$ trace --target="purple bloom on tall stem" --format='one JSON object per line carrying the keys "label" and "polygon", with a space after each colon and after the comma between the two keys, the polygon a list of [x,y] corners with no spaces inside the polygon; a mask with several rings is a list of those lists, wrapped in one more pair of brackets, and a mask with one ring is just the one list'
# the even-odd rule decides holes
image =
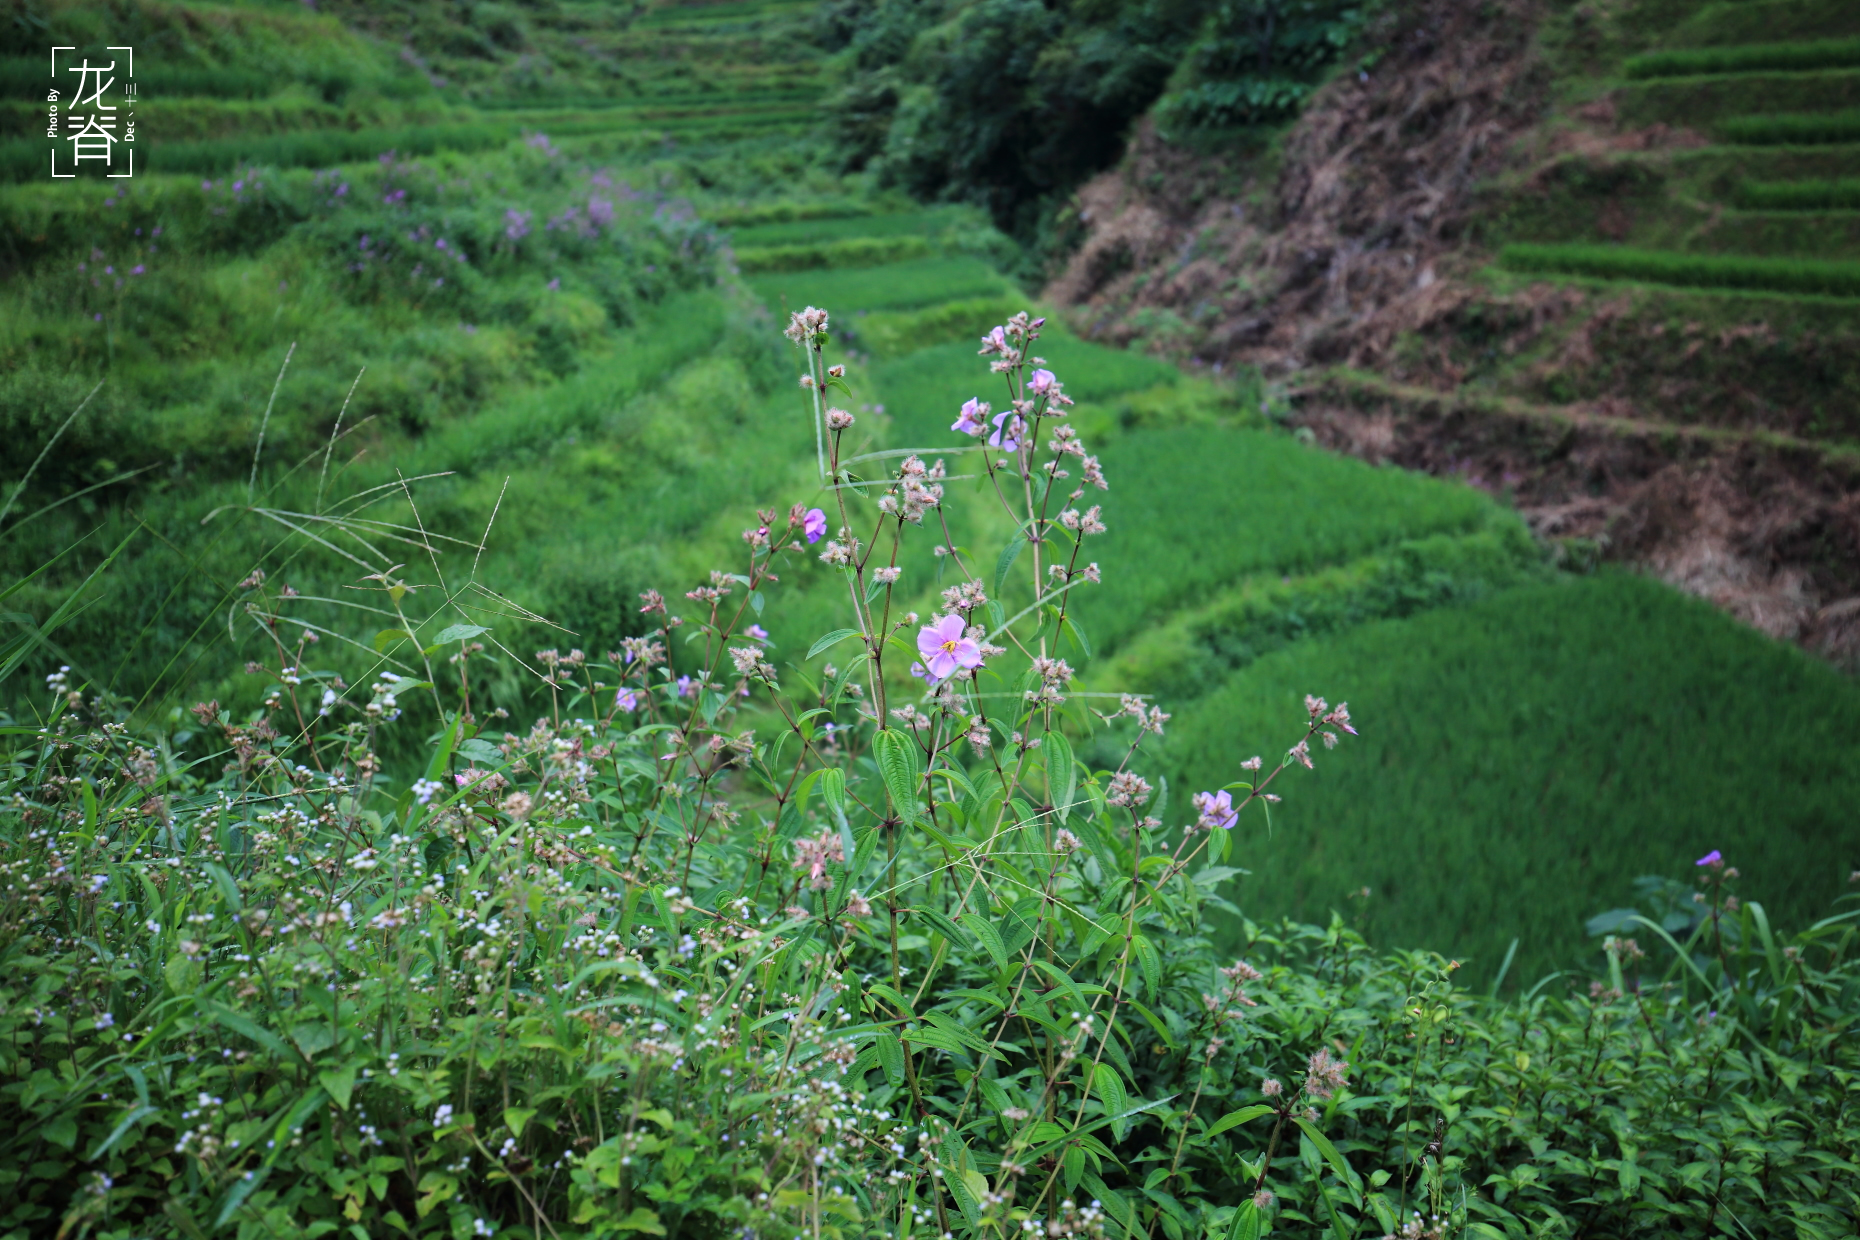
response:
{"label": "purple bloom on tall stem", "polygon": [[1720,850],[1714,849],[1695,862],[1696,866],[1704,867],[1716,865],[1722,863],[1722,856]]}
{"label": "purple bloom on tall stem", "polygon": [[961,614],[952,614],[936,619],[919,631],[918,646],[929,674],[940,681],[949,677],[959,668],[975,668],[983,662],[979,644],[966,636],[966,622]]}
{"label": "purple bloom on tall stem", "polygon": [[959,417],[951,427],[952,431],[972,435],[979,435],[986,431],[989,405],[972,397],[962,405]]}
{"label": "purple bloom on tall stem", "polygon": [[817,507],[807,511],[803,518],[803,531],[809,545],[818,542],[827,533],[827,519],[823,510]]}
{"label": "purple bloom on tall stem", "polygon": [[638,696],[634,690],[624,687],[619,689],[616,695],[615,705],[618,709],[630,712],[638,708]]}
{"label": "purple bloom on tall stem", "polygon": [[1028,384],[1028,390],[1037,396],[1044,396],[1051,392],[1056,382],[1056,376],[1050,370],[1042,369],[1035,369],[1029,379]]}
{"label": "purple bloom on tall stem", "polygon": [[689,675],[682,675],[676,679],[676,690],[679,697],[689,697],[694,695],[696,686]]}
{"label": "purple bloom on tall stem", "polygon": [[1237,811],[1233,808],[1231,793],[1225,789],[1218,792],[1203,792],[1196,794],[1192,800],[1200,815],[1200,825],[1205,829],[1219,828],[1231,829],[1237,821]]}

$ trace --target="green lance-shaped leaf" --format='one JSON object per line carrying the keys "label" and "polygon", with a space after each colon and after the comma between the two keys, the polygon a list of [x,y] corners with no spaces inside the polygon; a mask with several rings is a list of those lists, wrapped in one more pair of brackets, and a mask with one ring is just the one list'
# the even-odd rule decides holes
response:
{"label": "green lance-shaped leaf", "polygon": [[1130,1119],[1123,1114],[1128,1108],[1128,1102],[1123,1083],[1116,1070],[1106,1063],[1100,1062],[1093,1068],[1093,1081],[1094,1091],[1102,1103],[1106,1114],[1114,1117],[1112,1124],[1113,1131],[1119,1141],[1123,1141],[1130,1125]]}
{"label": "green lance-shaped leaf", "polygon": [[1262,1229],[1262,1219],[1260,1211],[1252,1199],[1248,1197],[1234,1213],[1227,1240],[1259,1240]]}
{"label": "green lance-shaped leaf", "polygon": [[858,635],[859,630],[852,628],[842,628],[833,631],[816,640],[810,648],[806,659],[811,660],[845,639]]}
{"label": "green lance-shaped leaf", "polygon": [[998,596],[1003,592],[1005,580],[1014,562],[1026,545],[1024,525],[1016,530],[1003,550],[997,562],[994,580],[994,594]]}
{"label": "green lance-shaped leaf", "polygon": [[1049,732],[1042,738],[1042,748],[1047,772],[1049,796],[1058,813],[1059,821],[1064,822],[1068,818],[1071,804],[1076,794],[1077,782],[1077,769],[1072,749],[1066,737],[1058,732]]}
{"label": "green lance-shaped leaf", "polygon": [[874,750],[878,765],[896,814],[905,825],[913,825],[919,817],[918,791],[922,774],[922,756],[914,741],[896,730],[887,728],[879,731],[874,738]]}
{"label": "green lance-shaped leaf", "polygon": [[842,769],[829,767],[818,772],[818,790],[837,821],[844,821],[846,808],[845,777]]}
{"label": "green lance-shaped leaf", "polygon": [[1356,1195],[1360,1195],[1360,1179],[1332,1143],[1315,1125],[1301,1117],[1294,1117],[1294,1122],[1319,1152],[1341,1181]]}
{"label": "green lance-shaped leaf", "polygon": [[1203,1138],[1211,1138],[1239,1125],[1247,1123],[1253,1120],[1273,1113],[1273,1107],[1261,1104],[1254,1104],[1224,1116],[1210,1127]]}

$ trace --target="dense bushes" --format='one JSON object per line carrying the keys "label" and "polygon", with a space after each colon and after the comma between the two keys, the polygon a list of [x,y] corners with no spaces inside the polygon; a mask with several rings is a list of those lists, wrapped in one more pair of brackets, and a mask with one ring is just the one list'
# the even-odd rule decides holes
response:
{"label": "dense bushes", "polygon": [[829,48],[843,49],[855,75],[830,108],[835,139],[848,168],[875,167],[882,181],[901,186],[921,198],[973,201],[988,208],[998,225],[1024,243],[1057,244],[1043,233],[1049,215],[1072,188],[1117,158],[1130,125],[1175,82],[1165,113],[1182,127],[1274,122],[1293,114],[1316,80],[1361,32],[1368,5],[1332,0],[1250,0],[1222,5],[1203,0],[1119,0],[1051,6],[1032,0],[971,0],[945,10],[891,0],[840,0],[825,7],[821,37]]}

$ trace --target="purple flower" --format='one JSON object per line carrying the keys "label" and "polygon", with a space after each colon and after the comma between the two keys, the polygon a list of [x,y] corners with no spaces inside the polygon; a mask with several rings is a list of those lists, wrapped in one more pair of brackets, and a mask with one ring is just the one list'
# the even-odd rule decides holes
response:
{"label": "purple flower", "polygon": [[677,678],[675,683],[678,697],[687,697],[694,696],[696,689],[692,678],[686,674]]}
{"label": "purple flower", "polygon": [[588,206],[588,216],[591,222],[597,227],[609,227],[613,224],[615,216],[613,205],[611,201],[598,197],[591,197]]}
{"label": "purple flower", "polygon": [[101,322],[103,317],[101,313],[97,313],[93,315],[94,321]]}
{"label": "purple flower", "polygon": [[618,709],[630,712],[638,708],[638,695],[630,688],[621,687],[616,694],[615,704]]}
{"label": "purple flower", "polygon": [[212,184],[210,180],[204,180],[201,184],[202,193],[210,191]]}
{"label": "purple flower", "polygon": [[349,191],[349,184],[345,182],[335,191],[335,197],[341,197],[345,196]]}
{"label": "purple flower", "polygon": [[1237,812],[1233,808],[1231,794],[1226,789],[1218,792],[1203,792],[1196,794],[1192,800],[1200,815],[1199,825],[1204,829],[1222,828],[1231,829],[1237,821]]}
{"label": "purple flower", "polygon": [[552,278],[545,287],[550,291],[559,291],[560,287],[560,278]]}
{"label": "purple flower", "polygon": [[1016,451],[1019,445],[1015,436],[1021,426],[1020,419],[1010,410],[994,416],[993,423],[997,430],[989,437],[988,444],[1009,452]]}
{"label": "purple flower", "polygon": [[917,642],[920,654],[924,657],[927,671],[939,681],[948,678],[959,668],[975,668],[983,662],[979,645],[966,636],[966,622],[960,614],[953,613],[935,620],[920,630]]}
{"label": "purple flower", "polygon": [[1711,866],[1718,866],[1722,864],[1722,856],[1720,850],[1714,849],[1695,862],[1696,866],[1702,867]]}
{"label": "purple flower", "polygon": [[145,267],[141,264],[137,264],[132,270],[130,274],[138,276],[145,273]]}
{"label": "purple flower", "polygon": [[962,405],[959,418],[951,427],[952,431],[976,436],[986,432],[989,405],[972,397]]}
{"label": "purple flower", "polygon": [[812,544],[824,537],[827,531],[827,519],[823,510],[817,507],[807,511],[803,518],[803,530],[808,543]]}
{"label": "purple flower", "polygon": [[912,662],[909,671],[911,676],[926,681],[927,686],[933,688],[939,683],[939,679],[928,672],[921,662]]}
{"label": "purple flower", "polygon": [[758,624],[752,624],[744,631],[747,637],[760,642],[768,642],[771,636]]}
{"label": "purple flower", "polygon": [[233,188],[235,192],[241,192],[244,187],[244,183],[242,179],[234,182]]}
{"label": "purple flower", "polygon": [[1028,389],[1037,396],[1044,396],[1050,394],[1056,384],[1056,376],[1050,370],[1042,369],[1035,369],[1028,381]]}

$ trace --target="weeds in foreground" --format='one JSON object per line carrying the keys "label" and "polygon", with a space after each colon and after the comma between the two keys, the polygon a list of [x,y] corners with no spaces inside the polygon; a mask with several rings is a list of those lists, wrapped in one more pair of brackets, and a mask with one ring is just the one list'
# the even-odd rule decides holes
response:
{"label": "weeds in foreground", "polygon": [[[641,596],[652,630],[603,655],[501,648],[499,624],[534,622],[476,579],[485,542],[429,531],[405,481],[406,518],[256,511],[355,569],[347,595],[309,600],[255,572],[228,620],[263,636],[264,706],[243,718],[202,702],[187,726],[155,731],[54,671],[44,720],[13,725],[0,823],[3,1089],[23,1120],[5,1139],[9,1234],[89,1235],[946,1236],[1166,1236],[1538,1234],[1625,1222],[1704,1236],[1729,1217],[1754,1234],[1779,1234],[1754,1204],[1787,1193],[1792,1229],[1831,1236],[1851,1218],[1852,915],[1829,919],[1758,968],[1721,883],[1692,943],[1674,943],[1669,978],[1487,1011],[1452,984],[1453,964],[1419,952],[1380,961],[1344,929],[1247,930],[1246,960],[1220,960],[1204,935],[1242,815],[1267,813],[1282,777],[1354,731],[1347,708],[1311,696],[1288,749],[1182,804],[1141,774],[1144,747],[1169,721],[1153,702],[1074,689],[1072,596],[1104,579],[1086,544],[1106,527],[1087,497],[1109,481],[1068,420],[1065,388],[1035,354],[1041,322],[1017,315],[982,341],[1002,406],[969,399],[942,454],[853,452],[824,312],[808,308],[788,329],[804,357],[821,492],[744,529],[742,559],[677,597]],[[756,618],[801,555],[828,564],[850,621],[781,669]],[[1008,508],[1016,533],[990,566],[949,534],[946,486],[962,477]],[[486,669],[494,653],[529,667],[551,696],[548,715],[509,731]],[[948,583],[934,617],[895,606],[906,543],[926,538]],[[431,730],[424,769],[399,778],[380,755],[393,729]],[[1073,737],[1122,740],[1115,766],[1084,767]],[[1035,600],[1009,616],[999,600],[1018,565]]]}

